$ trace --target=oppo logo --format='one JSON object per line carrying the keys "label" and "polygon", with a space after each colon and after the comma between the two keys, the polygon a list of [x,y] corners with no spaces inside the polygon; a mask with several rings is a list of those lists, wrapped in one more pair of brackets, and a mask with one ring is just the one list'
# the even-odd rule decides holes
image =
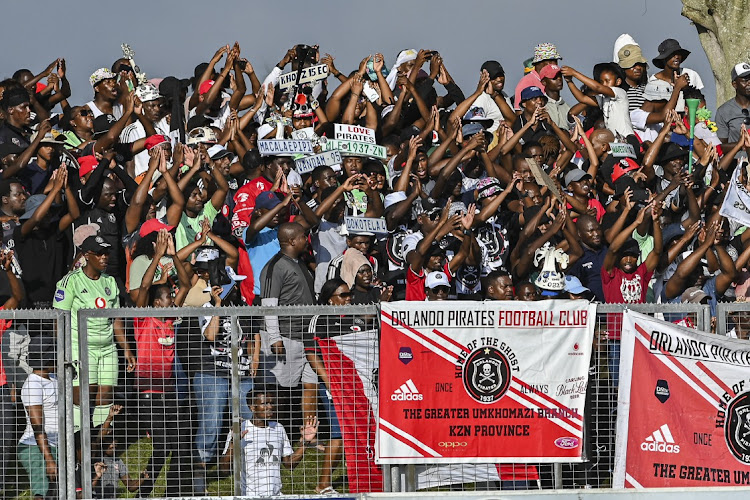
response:
{"label": "oppo logo", "polygon": [[465,442],[440,442],[439,441],[438,446],[444,448],[458,448],[467,447],[469,443]]}

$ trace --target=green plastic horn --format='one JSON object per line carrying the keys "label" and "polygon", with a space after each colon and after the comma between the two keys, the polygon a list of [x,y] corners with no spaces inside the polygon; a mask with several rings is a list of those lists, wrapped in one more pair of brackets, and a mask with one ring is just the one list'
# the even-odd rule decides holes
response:
{"label": "green plastic horn", "polygon": [[689,127],[689,145],[688,168],[688,172],[692,175],[694,140],[694,132],[696,121],[696,113],[700,103],[700,99],[686,99],[685,101],[688,108]]}

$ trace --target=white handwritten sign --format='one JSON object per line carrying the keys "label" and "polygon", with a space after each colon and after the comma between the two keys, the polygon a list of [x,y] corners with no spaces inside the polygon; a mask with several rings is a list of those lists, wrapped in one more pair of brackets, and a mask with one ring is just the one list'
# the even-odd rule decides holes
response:
{"label": "white handwritten sign", "polygon": [[317,155],[305,157],[295,160],[295,170],[301,175],[310,172],[319,166],[325,165],[328,166],[336,165],[341,163],[341,154],[337,151],[328,151]]}
{"label": "white handwritten sign", "polygon": [[349,233],[360,233],[364,232],[377,233],[388,233],[385,218],[380,218],[354,217],[345,217],[345,224],[346,228]]}
{"label": "white handwritten sign", "polygon": [[[325,64],[320,64],[320,65],[303,68],[300,75],[300,84],[326,79],[329,74],[328,66]],[[297,82],[297,70],[291,72],[280,75],[278,83],[280,88],[285,90],[294,86]]]}
{"label": "white handwritten sign", "polygon": [[277,155],[280,156],[288,156],[298,154],[314,154],[312,142],[308,140],[284,140],[270,139],[268,140],[258,140],[258,149],[262,157],[263,156]]}
{"label": "white handwritten sign", "polygon": [[372,157],[382,159],[386,159],[386,150],[384,146],[382,146],[365,142],[333,139],[329,139],[324,146],[325,151],[339,150],[343,155]]}
{"label": "white handwritten sign", "polygon": [[610,148],[610,152],[613,157],[617,157],[619,158],[624,157],[637,158],[634,147],[628,143],[621,143],[613,142],[609,144]]}
{"label": "white handwritten sign", "polygon": [[376,144],[375,135],[375,130],[368,128],[354,125],[344,124],[335,124],[335,139],[344,140],[364,142],[372,144]]}

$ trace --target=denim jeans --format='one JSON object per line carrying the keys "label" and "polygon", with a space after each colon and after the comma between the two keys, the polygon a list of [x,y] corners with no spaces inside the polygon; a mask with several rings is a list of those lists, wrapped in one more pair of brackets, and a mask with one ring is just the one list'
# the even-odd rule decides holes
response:
{"label": "denim jeans", "polygon": [[[231,394],[231,378],[217,376],[204,372],[197,372],[193,378],[193,388],[198,408],[198,429],[195,440],[195,446],[200,458],[201,462],[205,463],[212,459],[216,454],[218,435],[221,426],[224,413],[227,409]],[[242,419],[252,419],[252,413],[247,404],[247,394],[253,389],[253,379],[243,377],[240,381],[240,413]]]}

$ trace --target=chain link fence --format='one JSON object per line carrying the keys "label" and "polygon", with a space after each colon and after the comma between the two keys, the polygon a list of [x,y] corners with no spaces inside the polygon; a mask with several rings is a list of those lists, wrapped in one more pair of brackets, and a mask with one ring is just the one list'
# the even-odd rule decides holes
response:
{"label": "chain link fence", "polygon": [[[379,308],[371,306],[103,309],[79,311],[77,335],[66,335],[71,329],[67,316],[57,311],[0,311],[0,320],[5,322],[3,361],[6,341],[16,346],[40,336],[53,337],[57,364],[57,427],[59,431],[57,484],[48,485],[46,498],[189,497],[199,495],[310,495],[319,492],[350,494],[373,491],[458,491],[610,487],[614,457],[617,390],[618,318],[625,306],[599,305],[585,412],[586,462],[573,464],[549,464],[418,466],[377,466],[374,462],[374,436],[377,411]],[[18,372],[23,354],[5,362],[12,367],[12,383],[3,389],[2,424],[5,498],[29,498],[38,482],[29,477],[18,444],[24,430],[24,406],[18,394],[31,370]],[[711,320],[708,306],[696,305],[632,304],[630,309],[709,332]],[[719,331],[736,313],[750,315],[750,307],[719,307]]]}

